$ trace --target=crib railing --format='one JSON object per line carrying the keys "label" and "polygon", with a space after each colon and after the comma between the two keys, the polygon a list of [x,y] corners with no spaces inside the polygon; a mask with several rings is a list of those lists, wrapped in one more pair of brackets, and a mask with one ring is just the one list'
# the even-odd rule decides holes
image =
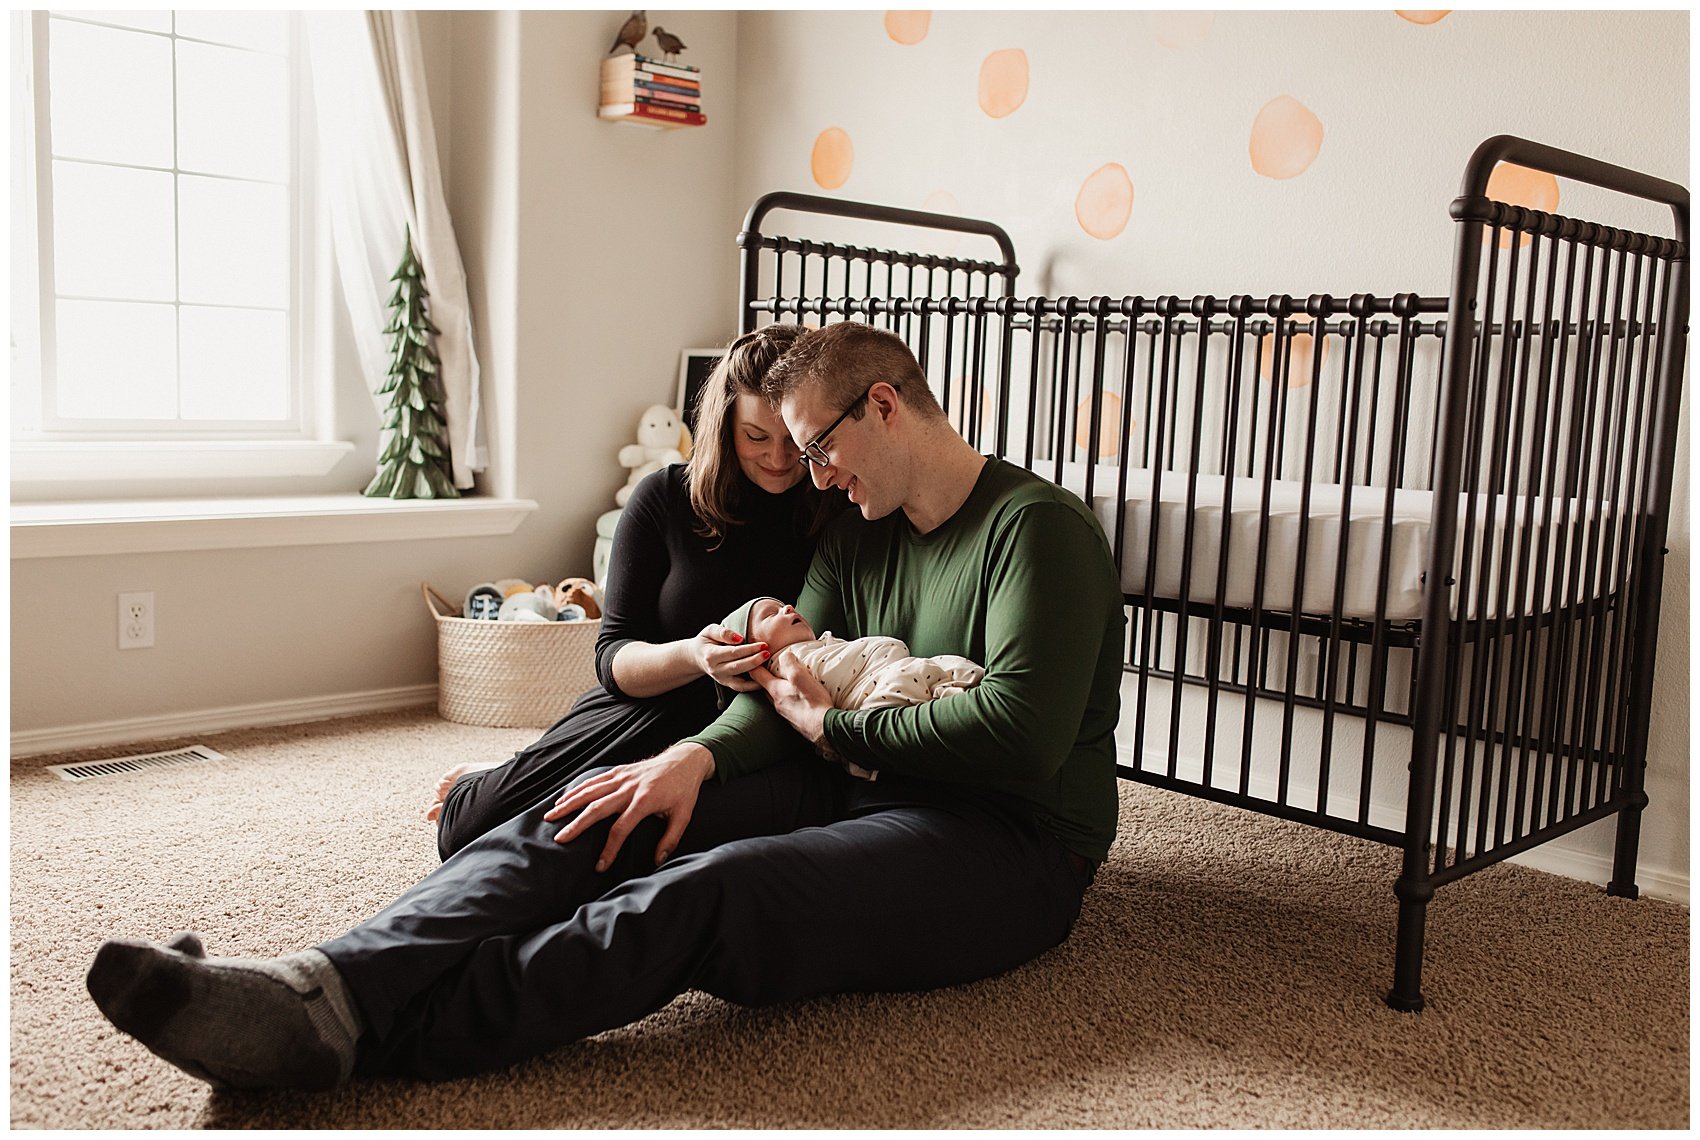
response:
{"label": "crib railing", "polygon": [[[1071,488],[1095,510],[1110,541],[1127,600],[1132,750],[1119,767],[1129,778],[1404,848],[1393,1006],[1418,1010],[1424,907],[1438,885],[1583,825],[1619,813],[1614,893],[1631,894],[1666,529],[1686,339],[1686,192],[1679,187],[1511,139],[1484,143],[1468,177],[1485,179],[1486,153],[1673,205],[1675,237],[1656,237],[1488,202],[1471,180],[1453,209],[1460,235],[1451,296],[1016,297],[1014,249],[992,224],[790,194],[763,198],[745,225],[742,321],[858,319],[899,334],[915,353],[953,423],[972,444]],[[763,235],[757,228],[768,209],[817,210],[992,241],[995,261]]]}

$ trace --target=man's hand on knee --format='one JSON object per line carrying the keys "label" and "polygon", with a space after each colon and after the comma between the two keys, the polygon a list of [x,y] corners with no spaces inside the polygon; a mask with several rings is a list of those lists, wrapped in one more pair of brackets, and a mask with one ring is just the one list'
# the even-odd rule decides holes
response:
{"label": "man's hand on knee", "polygon": [[663,816],[668,824],[655,854],[658,866],[670,856],[688,825],[702,784],[715,772],[713,756],[703,745],[681,742],[651,759],[614,768],[566,790],[544,818],[552,822],[577,812],[578,816],[555,836],[556,843],[569,843],[605,817],[616,816],[595,868],[601,872],[609,867],[633,828],[650,816]]}

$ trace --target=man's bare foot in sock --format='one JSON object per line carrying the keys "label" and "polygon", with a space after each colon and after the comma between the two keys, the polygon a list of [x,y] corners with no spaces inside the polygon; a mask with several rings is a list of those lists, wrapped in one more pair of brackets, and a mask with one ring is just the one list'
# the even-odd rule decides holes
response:
{"label": "man's bare foot in sock", "polygon": [[456,782],[463,776],[473,772],[488,770],[500,765],[492,763],[463,763],[454,766],[444,773],[435,789],[435,799],[426,814],[427,821],[436,821],[439,817],[447,795]]}
{"label": "man's bare foot in sock", "polygon": [[269,959],[208,959],[198,937],[181,933],[165,945],[133,939],[110,939],[102,944],[87,975],[88,992],[113,1025],[183,1071],[220,1088],[278,1088],[331,1089],[346,1080],[353,1070],[362,1025],[351,994],[331,960],[316,949]]}

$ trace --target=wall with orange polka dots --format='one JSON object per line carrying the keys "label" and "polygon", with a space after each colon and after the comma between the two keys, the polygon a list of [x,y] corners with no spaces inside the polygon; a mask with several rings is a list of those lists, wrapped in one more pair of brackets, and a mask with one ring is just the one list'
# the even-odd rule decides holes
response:
{"label": "wall with orange polka dots", "polygon": [[[1687,182],[1688,13],[1401,11],[1358,12],[983,12],[962,11],[744,12],[739,15],[736,148],[738,201],[778,187],[987,217],[1010,229],[1023,263],[1025,293],[1444,291],[1452,225],[1446,212],[1471,149],[1492,133],[1518,134]],[[1508,171],[1503,181],[1512,198],[1586,210],[1591,192]]]}

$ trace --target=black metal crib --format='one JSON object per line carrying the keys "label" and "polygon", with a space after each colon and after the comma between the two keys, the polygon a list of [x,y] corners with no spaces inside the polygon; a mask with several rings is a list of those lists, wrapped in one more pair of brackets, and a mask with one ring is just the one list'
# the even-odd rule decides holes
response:
{"label": "black metal crib", "polygon": [[[744,223],[740,332],[769,320],[861,320],[897,332],[915,352],[952,420],[970,442],[1073,489],[1096,511],[1111,542],[1130,613],[1126,665],[1137,677],[1123,777],[1402,848],[1392,1007],[1420,1011],[1425,909],[1438,886],[1594,821],[1618,816],[1611,894],[1636,897],[1635,869],[1688,312],[1687,190],[1666,181],[1506,135],[1478,147],[1451,208],[1457,232],[1449,295],[1017,297],[1013,244],[991,223],[787,192],[760,198]],[[1661,237],[1495,202],[1485,197],[1489,174],[1503,160],[1672,209],[1671,232]],[[920,228],[919,253],[762,232],[772,211],[796,212],[818,231],[823,214],[883,233],[885,224]],[[964,234],[996,243],[995,261],[957,257],[950,246]]]}

